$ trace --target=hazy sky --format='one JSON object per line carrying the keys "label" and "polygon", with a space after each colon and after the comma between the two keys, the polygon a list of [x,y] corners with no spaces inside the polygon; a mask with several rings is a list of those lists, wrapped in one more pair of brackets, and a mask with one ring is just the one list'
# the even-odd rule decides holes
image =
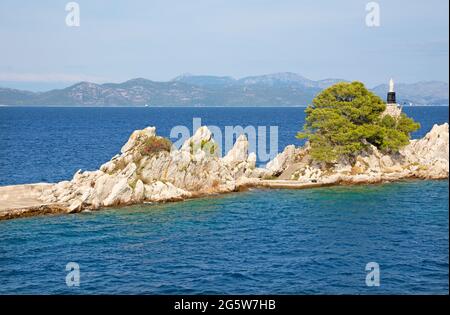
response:
{"label": "hazy sky", "polygon": [[46,1],[0,0],[0,86],[38,90],[65,86],[81,80],[100,82],[118,82],[137,77],[142,77],[154,80],[169,80],[182,73],[224,75],[237,77],[287,71],[295,72],[312,79],[337,78],[362,81],[371,86],[387,82],[390,77],[402,82],[414,82],[424,80],[439,80],[448,82],[449,35],[448,0],[379,0],[381,27],[366,27],[366,0],[181,0],[111,1],[79,0],[80,12],[80,27],[68,27],[65,22],[66,16],[65,6],[68,1],[50,0]]}

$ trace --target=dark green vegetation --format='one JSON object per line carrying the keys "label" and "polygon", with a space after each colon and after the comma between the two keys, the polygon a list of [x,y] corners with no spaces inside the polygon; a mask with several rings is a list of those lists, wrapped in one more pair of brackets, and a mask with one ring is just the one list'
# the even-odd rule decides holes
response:
{"label": "dark green vegetation", "polygon": [[311,155],[315,160],[332,163],[341,157],[352,157],[371,144],[385,153],[393,153],[409,143],[410,133],[420,128],[420,124],[403,114],[399,117],[395,118],[388,115],[382,116],[386,106],[382,99],[373,93],[367,90],[363,84],[359,82],[346,83],[342,82],[329,87],[316,96],[306,110],[306,123],[302,131],[297,134],[298,138],[308,138],[311,145]]}
{"label": "dark green vegetation", "polygon": [[141,155],[146,156],[155,154],[163,151],[170,152],[172,146],[172,142],[168,139],[163,137],[155,136],[154,137],[150,137],[144,140],[140,146],[140,151]]}

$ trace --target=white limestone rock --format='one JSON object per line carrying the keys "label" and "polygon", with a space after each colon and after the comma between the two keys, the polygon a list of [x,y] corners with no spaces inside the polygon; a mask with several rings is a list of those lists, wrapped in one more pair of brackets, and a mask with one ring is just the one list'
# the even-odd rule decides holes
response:
{"label": "white limestone rock", "polygon": [[137,142],[141,140],[146,138],[155,136],[156,134],[156,128],[154,127],[148,127],[142,130],[135,130],[131,135],[127,142],[121,149],[121,153],[125,153],[129,151],[136,146]]}
{"label": "white limestone rock", "polygon": [[252,152],[248,155],[247,161],[247,165],[249,169],[255,169],[256,165],[257,158],[256,153]]}
{"label": "white limestone rock", "polygon": [[237,139],[234,145],[230,151],[222,158],[222,162],[230,166],[234,166],[240,163],[245,162],[247,161],[248,157],[248,150],[249,144],[247,138],[245,134],[241,134]]}
{"label": "white limestone rock", "polygon": [[281,174],[287,167],[290,164],[295,160],[296,151],[294,145],[287,145],[281,154],[280,152],[273,160],[268,163],[267,162],[266,169],[268,169],[274,176]]}
{"label": "white limestone rock", "polygon": [[67,212],[69,213],[73,213],[80,212],[82,209],[82,201],[78,200],[74,200],[76,201],[72,202],[68,208]]}
{"label": "white limestone rock", "polygon": [[166,183],[159,181],[154,182],[154,183],[144,186],[145,194],[145,200],[158,202],[163,201],[167,201],[178,200],[191,197],[191,193],[182,189],[176,187],[170,183]]}
{"label": "white limestone rock", "polygon": [[137,167],[135,163],[132,162],[126,166],[120,173],[121,174],[117,175],[127,179],[131,177],[135,174]]}
{"label": "white limestone rock", "polygon": [[131,187],[129,186],[127,178],[121,178],[114,186],[111,191],[107,198],[103,201],[103,205],[105,206],[109,206],[130,203],[132,199],[132,194],[133,192]]}
{"label": "white limestone rock", "polygon": [[109,161],[101,165],[100,169],[102,172],[109,173],[113,172],[116,166],[114,162],[113,161]]}
{"label": "white limestone rock", "polygon": [[201,126],[203,127],[198,128],[192,137],[185,141],[182,146],[180,150],[183,151],[188,152],[193,155],[196,155],[196,160],[200,160],[206,156],[210,157],[211,156],[218,156],[219,152],[218,151],[217,145],[214,140],[211,131],[205,126]]}
{"label": "white limestone rock", "polygon": [[[264,178],[268,178],[272,176],[272,173],[268,170],[264,168],[248,168],[245,173],[244,176],[244,177],[251,178],[258,178],[256,179]],[[239,181],[239,178],[238,179]]]}
{"label": "white limestone rock", "polygon": [[449,161],[449,127],[448,123],[445,123],[441,125],[434,125],[430,132],[427,133],[422,139],[416,140],[411,140],[409,145],[400,152],[407,157],[411,161],[418,161],[424,164],[428,164],[438,160]]}
{"label": "white limestone rock", "polygon": [[136,183],[133,192],[133,196],[132,198],[134,202],[140,202],[144,200],[145,196],[145,188],[143,183],[142,180],[138,179]]}

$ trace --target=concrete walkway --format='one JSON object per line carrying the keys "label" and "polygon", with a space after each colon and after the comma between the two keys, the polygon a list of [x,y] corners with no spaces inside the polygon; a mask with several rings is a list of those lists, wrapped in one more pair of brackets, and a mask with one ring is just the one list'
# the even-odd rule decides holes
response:
{"label": "concrete walkway", "polygon": [[336,185],[336,183],[326,183],[316,182],[318,183],[310,182],[302,182],[291,180],[280,180],[277,179],[273,180],[262,180],[257,183],[254,184],[253,187],[271,188],[280,189],[303,189],[321,187]]}
{"label": "concrete walkway", "polygon": [[38,198],[42,191],[51,184],[40,183],[38,184],[14,185],[0,187],[0,220],[10,219],[20,217],[34,216],[35,215],[49,213],[56,213],[65,212],[65,207],[58,204],[45,204],[40,200]]}
{"label": "concrete walkway", "polygon": [[[45,214],[68,213],[67,205],[59,204],[45,204],[38,198],[43,190],[49,187],[50,184],[39,183],[35,184],[17,185],[0,187],[0,220],[4,220],[22,217],[27,217]],[[290,180],[282,180],[276,179],[274,180],[259,180],[245,185],[246,187],[276,189],[304,189],[318,187],[329,186],[333,184],[307,182],[306,183]]]}

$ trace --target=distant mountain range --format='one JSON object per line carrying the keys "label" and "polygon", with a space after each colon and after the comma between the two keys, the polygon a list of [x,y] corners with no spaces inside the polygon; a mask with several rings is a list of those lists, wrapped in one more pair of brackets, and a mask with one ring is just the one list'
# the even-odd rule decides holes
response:
{"label": "distant mountain range", "polygon": [[[168,82],[160,82],[139,78],[120,83],[112,83],[98,84],[87,82],[81,82],[63,89],[52,90],[45,92],[34,92],[5,88],[0,88],[0,105],[72,106],[221,106],[307,106],[318,92],[338,82],[347,81],[342,79],[329,79],[314,81],[297,74],[289,72],[247,77],[238,80],[230,77],[193,75],[187,74],[179,76]],[[396,84],[398,103],[412,103],[416,105],[449,105],[449,84],[444,82],[430,81],[411,84]],[[384,84],[371,89],[377,94],[384,99],[388,89],[388,85]]]}

